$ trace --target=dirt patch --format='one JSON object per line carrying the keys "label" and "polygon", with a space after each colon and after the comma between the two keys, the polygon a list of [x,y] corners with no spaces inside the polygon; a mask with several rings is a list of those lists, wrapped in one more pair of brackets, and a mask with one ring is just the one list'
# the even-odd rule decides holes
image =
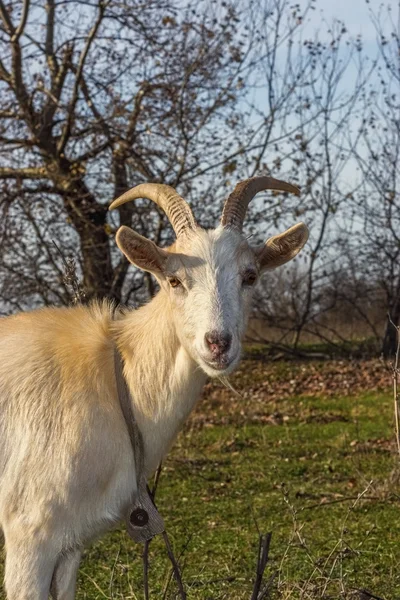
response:
{"label": "dirt patch", "polygon": [[[205,387],[203,397],[197,410],[192,416],[190,422],[191,427],[251,423],[281,425],[293,418],[305,422],[319,422],[324,423],[346,419],[340,412],[320,412],[304,407],[285,405],[284,401],[298,396],[319,397],[328,397],[351,396],[370,391],[378,392],[389,390],[392,384],[391,368],[378,359],[360,360],[338,360],[311,362],[307,361],[273,363],[251,359],[245,359],[238,370],[229,380],[236,393],[218,381],[211,381]],[[282,408],[282,412],[275,411],[277,403]]]}

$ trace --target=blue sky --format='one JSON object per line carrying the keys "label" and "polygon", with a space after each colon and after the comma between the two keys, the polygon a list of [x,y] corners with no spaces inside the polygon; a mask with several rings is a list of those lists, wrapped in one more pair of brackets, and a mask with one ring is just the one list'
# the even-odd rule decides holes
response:
{"label": "blue sky", "polygon": [[[388,25],[387,18],[387,9],[390,0],[370,0],[369,4],[364,0],[316,0],[316,9],[307,14],[302,32],[302,39],[313,39],[317,35],[320,41],[330,39],[327,31],[335,19],[342,21],[345,25],[349,35],[354,39],[361,35],[364,51],[362,56],[368,55],[371,59],[376,58],[379,54],[376,29],[371,18],[371,12],[376,16],[381,15],[382,24]],[[350,159],[344,167],[340,174],[340,178],[343,183],[343,189],[352,189],[360,180],[361,174],[354,159]],[[340,85],[344,93],[352,90],[358,68],[358,61],[352,61],[344,75]],[[257,94],[259,105],[263,107],[265,90],[260,89]],[[394,13],[393,18],[397,15],[397,1],[392,0],[391,4]],[[352,125],[357,128],[357,117],[353,117]],[[299,0],[302,7],[306,4],[307,0]],[[341,51],[346,53],[346,46],[343,45]],[[376,75],[373,75],[371,81],[373,85]],[[363,149],[361,145],[358,152],[363,153]]]}
{"label": "blue sky", "polygon": [[[318,29],[321,23],[321,17],[325,19],[329,24],[335,18],[344,21],[349,31],[354,37],[361,34],[366,43],[375,42],[376,36],[375,30],[369,15],[369,10],[365,0],[317,0],[317,7],[315,11],[311,11],[311,15],[309,21],[310,34]],[[389,4],[378,0],[371,0],[369,5],[374,13],[378,13],[380,6]]]}

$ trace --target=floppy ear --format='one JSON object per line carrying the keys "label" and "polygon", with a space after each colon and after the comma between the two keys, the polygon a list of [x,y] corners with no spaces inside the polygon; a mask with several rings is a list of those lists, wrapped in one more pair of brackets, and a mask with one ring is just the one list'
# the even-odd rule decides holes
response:
{"label": "floppy ear", "polygon": [[118,230],[116,236],[116,242],[119,248],[131,263],[143,270],[148,271],[157,276],[164,275],[164,269],[168,256],[167,252],[159,248],[156,244],[135,232],[127,226],[121,226]]}
{"label": "floppy ear", "polygon": [[272,237],[266,242],[264,246],[255,251],[261,270],[275,268],[284,264],[296,256],[308,240],[308,228],[304,223],[300,223],[293,226],[281,234]]}

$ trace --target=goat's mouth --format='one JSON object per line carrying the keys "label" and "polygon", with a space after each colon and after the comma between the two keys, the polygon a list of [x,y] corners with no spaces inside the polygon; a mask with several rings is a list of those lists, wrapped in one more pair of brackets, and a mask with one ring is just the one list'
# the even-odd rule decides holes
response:
{"label": "goat's mouth", "polygon": [[213,368],[214,370],[223,371],[227,369],[230,365],[232,361],[228,360],[224,360],[220,361],[216,360],[212,361],[205,360],[203,359],[209,367]]}
{"label": "goat's mouth", "polygon": [[232,356],[223,355],[217,358],[211,360],[201,355],[201,365],[204,371],[209,375],[214,377],[220,375],[229,373],[233,370],[237,363],[239,358],[239,351],[236,355]]}

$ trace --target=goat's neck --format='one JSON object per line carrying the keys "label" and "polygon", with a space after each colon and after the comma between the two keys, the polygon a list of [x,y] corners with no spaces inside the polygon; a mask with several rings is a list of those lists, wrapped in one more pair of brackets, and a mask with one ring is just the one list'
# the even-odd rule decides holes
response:
{"label": "goat's neck", "polygon": [[133,400],[133,410],[144,439],[146,472],[150,474],[165,454],[193,408],[205,382],[206,376],[179,341],[168,300],[162,291],[147,305],[129,314],[119,324],[118,344],[125,362],[125,374]]}

